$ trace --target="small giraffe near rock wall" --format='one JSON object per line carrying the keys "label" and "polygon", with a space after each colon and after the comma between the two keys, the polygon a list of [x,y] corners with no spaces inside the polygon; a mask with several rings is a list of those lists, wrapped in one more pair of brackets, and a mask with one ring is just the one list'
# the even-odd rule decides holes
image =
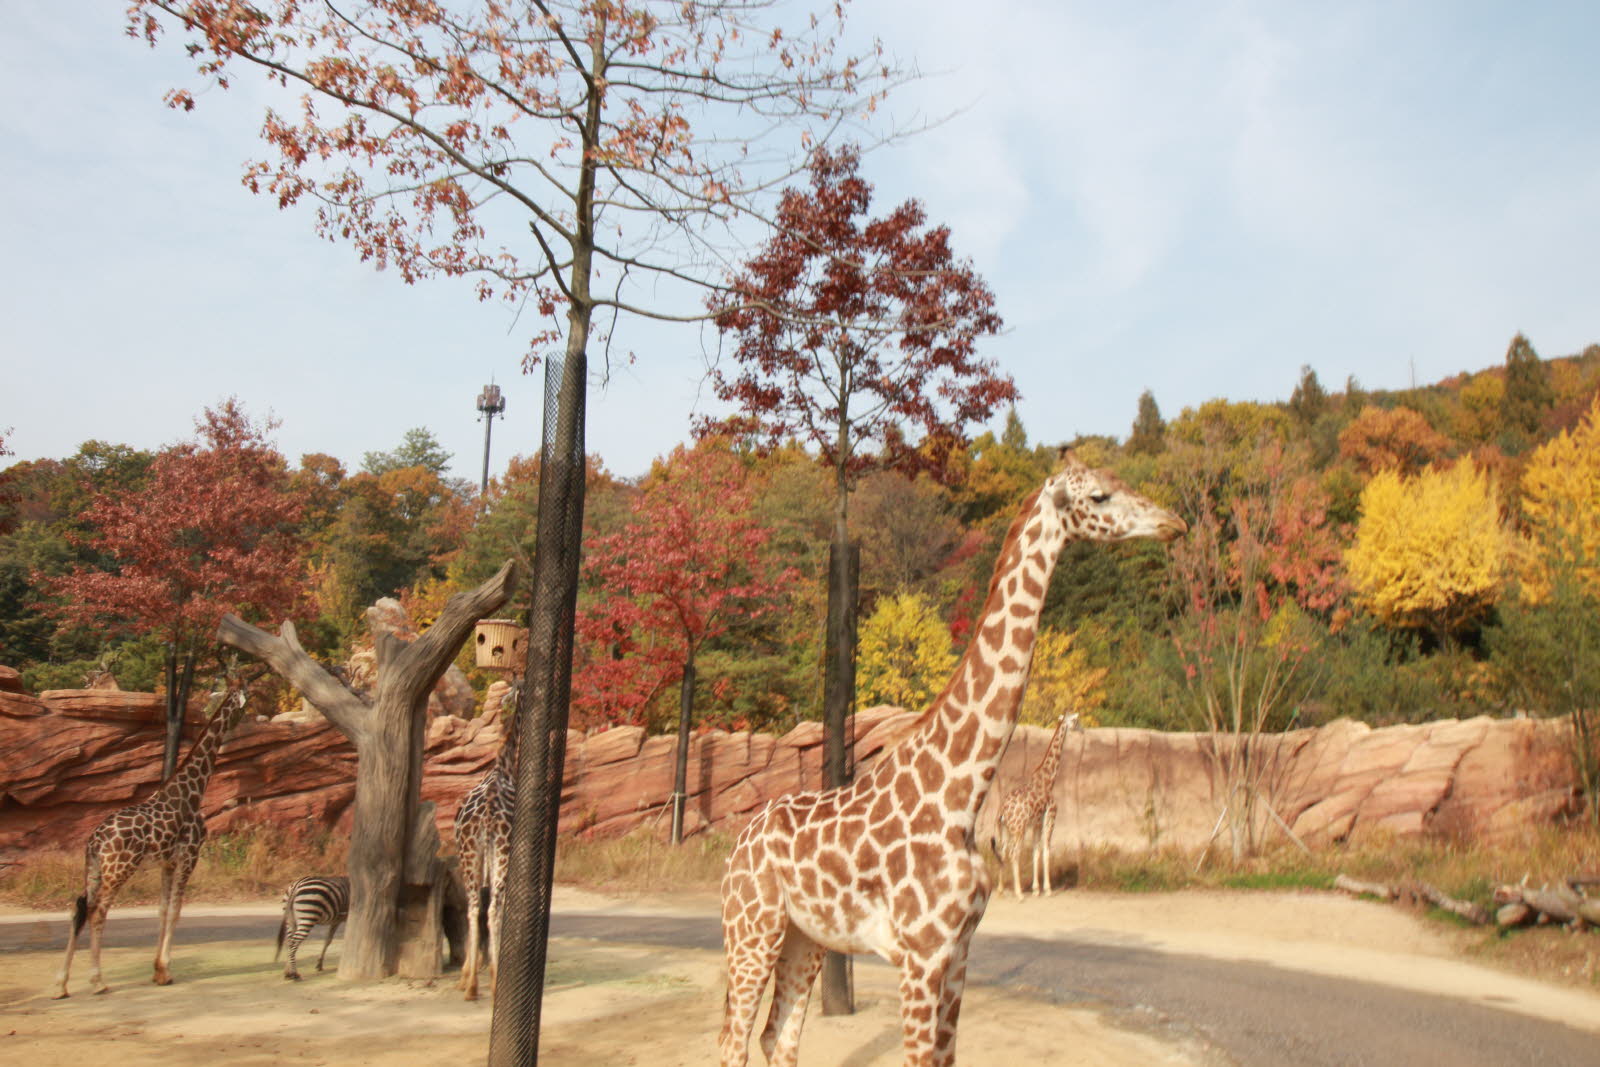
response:
{"label": "small giraffe near rock wall", "polygon": [[1188,530],[1184,521],[1133,492],[1110,473],[1091,469],[1066,452],[1062,467],[1025,501],[1002,546],[975,635],[948,685],[899,742],[853,783],[830,791],[794,794],[771,801],[739,835],[721,884],[728,987],[719,1044],[722,1067],[744,1067],[762,992],[771,979],[774,998],[760,1042],[771,1065],[795,1065],[806,1006],[826,950],[877,954],[900,970],[900,1009],[905,1063],[915,1065],[953,1064],[969,943],[991,894],[990,877],[975,844],[975,822],[1017,719],[1046,591],[1060,551],[1069,541],[1171,540]]}
{"label": "small giraffe near rock wall", "polygon": [[1031,855],[1033,892],[1036,896],[1053,892],[1050,882],[1050,846],[1056,819],[1055,786],[1066,734],[1080,730],[1079,715],[1075,713],[1059,717],[1042,762],[1023,786],[1007,795],[1001,805],[997,819],[997,839],[992,846],[1002,861],[1002,867],[1010,869],[1017,899],[1023,899],[1020,872],[1020,857],[1029,835],[1033,835]]}

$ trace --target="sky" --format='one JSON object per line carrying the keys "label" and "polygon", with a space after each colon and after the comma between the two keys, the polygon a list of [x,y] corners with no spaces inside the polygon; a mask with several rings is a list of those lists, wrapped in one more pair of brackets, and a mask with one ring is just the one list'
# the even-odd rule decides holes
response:
{"label": "sky", "polygon": [[[895,120],[937,119],[925,133],[869,153],[861,170],[876,185],[875,215],[916,196],[991,285],[1008,329],[981,349],[1018,382],[1020,416],[1032,440],[1051,443],[1087,433],[1126,436],[1145,388],[1168,418],[1209,399],[1286,400],[1306,364],[1327,387],[1400,388],[1499,363],[1519,330],[1548,358],[1600,342],[1600,72],[1592,57],[1600,15],[1596,3],[1080,3],[1073,0],[855,0],[850,33],[876,37],[925,75],[890,99]],[[190,438],[199,412],[235,395],[252,415],[280,421],[273,438],[287,457],[329,452],[354,470],[365,452],[396,448],[409,428],[426,426],[453,455],[452,474],[477,479],[484,441],[473,400],[491,379],[504,389],[508,409],[494,427],[493,469],[539,445],[542,379],[520,373],[532,323],[448,280],[408,286],[313,233],[310,215],[243,190],[242,163],[258,156],[262,96],[252,88],[205,92],[189,115],[162,106],[166,89],[197,84],[175,37],[154,51],[123,36],[121,5],[64,0],[13,5],[0,44],[0,281],[0,425],[17,460],[70,456],[89,438],[153,449]],[[587,444],[615,474],[634,477],[688,436],[692,416],[713,410],[705,377],[709,342],[700,328],[622,324],[609,379],[591,386]]]}

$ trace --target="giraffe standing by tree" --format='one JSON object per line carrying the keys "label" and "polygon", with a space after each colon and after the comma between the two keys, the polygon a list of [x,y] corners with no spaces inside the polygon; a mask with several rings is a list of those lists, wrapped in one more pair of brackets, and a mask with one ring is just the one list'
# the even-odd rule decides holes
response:
{"label": "giraffe standing by tree", "polygon": [[833,790],[797,794],[771,801],[738,838],[721,886],[728,986],[719,1047],[723,1067],[743,1067],[762,991],[772,977],[774,1001],[760,1042],[770,1064],[795,1065],[807,1002],[826,949],[849,953],[874,952],[900,969],[901,1020],[906,1064],[952,1064],[970,939],[986,907],[992,885],[975,843],[975,822],[1017,718],[1047,587],[1059,553],[1068,541],[1170,540],[1188,529],[1182,520],[1134,493],[1109,473],[1090,469],[1067,452],[1062,467],[1025,501],[1002,546],[975,635],[949,683],[903,739],[855,783]]}
{"label": "giraffe standing by tree", "polygon": [[487,888],[489,895],[487,921],[490,988],[493,994],[497,974],[501,916],[503,912],[516,788],[517,733],[519,685],[513,684],[502,699],[500,720],[505,735],[495,763],[464,799],[456,815],[455,828],[460,872],[466,897],[468,930],[466,951],[458,984],[468,1001],[478,999],[482,930],[485,921],[482,894]]}
{"label": "giraffe standing by tree", "polygon": [[1023,898],[1020,875],[1020,857],[1029,832],[1034,834],[1032,854],[1032,882],[1034,895],[1053,893],[1050,881],[1050,844],[1056,816],[1054,788],[1066,734],[1080,730],[1078,713],[1060,716],[1042,761],[1022,788],[1013,791],[1005,797],[997,816],[997,843],[993,845],[1004,866],[1010,867],[1014,890],[1019,900]]}
{"label": "giraffe standing by tree", "polygon": [[148,799],[112,814],[97,827],[86,844],[85,892],[76,899],[64,962],[60,971],[56,999],[67,998],[70,969],[80,932],[87,920],[90,928],[91,986],[94,993],[107,992],[101,970],[101,945],[105,919],[119,889],[145,859],[152,858],[161,865],[162,880],[159,911],[159,932],[153,979],[158,986],[172,983],[169,967],[173,935],[181,912],[183,895],[207,832],[200,806],[221,744],[243,716],[248,694],[242,686],[231,685],[225,692],[214,694],[206,706],[207,724],[185,759]]}

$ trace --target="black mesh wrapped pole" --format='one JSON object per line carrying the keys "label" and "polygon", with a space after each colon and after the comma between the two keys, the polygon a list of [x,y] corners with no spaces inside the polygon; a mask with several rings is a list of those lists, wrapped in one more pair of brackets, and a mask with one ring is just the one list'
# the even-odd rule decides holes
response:
{"label": "black mesh wrapped pole", "polygon": [[547,362],[539,510],[525,685],[516,711],[521,739],[517,771],[517,791],[488,1060],[492,1067],[519,1067],[537,1064],[540,1019],[569,708],[574,614],[578,582],[585,481],[584,424],[586,360],[582,350]]}

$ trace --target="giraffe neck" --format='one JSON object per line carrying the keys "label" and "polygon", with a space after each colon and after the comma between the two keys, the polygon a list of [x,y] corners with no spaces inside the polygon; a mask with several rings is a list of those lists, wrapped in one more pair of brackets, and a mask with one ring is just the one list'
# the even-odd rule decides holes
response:
{"label": "giraffe neck", "polygon": [[1063,719],[1057,726],[1051,738],[1041,765],[1037,769],[1032,780],[1034,784],[1041,785],[1047,788],[1054,780],[1061,757],[1067,732],[1068,720]]}
{"label": "giraffe neck", "polygon": [[231,695],[211,718],[199,737],[171,777],[158,790],[156,797],[163,797],[192,812],[198,812],[208,781],[214,769],[217,753],[222,741],[243,716],[244,704],[242,699],[235,701]]}
{"label": "giraffe neck", "polygon": [[[1015,724],[1030,666],[1040,614],[1055,564],[1070,535],[1054,513],[1040,507],[1038,492],[1025,501],[1001,548],[980,620],[952,679],[920,721],[912,745],[937,752],[953,784],[945,805],[952,816],[972,822],[985,797]],[[920,753],[906,753],[913,762]]]}
{"label": "giraffe neck", "polygon": [[517,757],[519,734],[519,717],[517,713],[517,701],[513,700],[508,713],[502,709],[501,721],[504,734],[503,741],[494,765],[494,771],[505,783],[514,784],[516,780]]}

